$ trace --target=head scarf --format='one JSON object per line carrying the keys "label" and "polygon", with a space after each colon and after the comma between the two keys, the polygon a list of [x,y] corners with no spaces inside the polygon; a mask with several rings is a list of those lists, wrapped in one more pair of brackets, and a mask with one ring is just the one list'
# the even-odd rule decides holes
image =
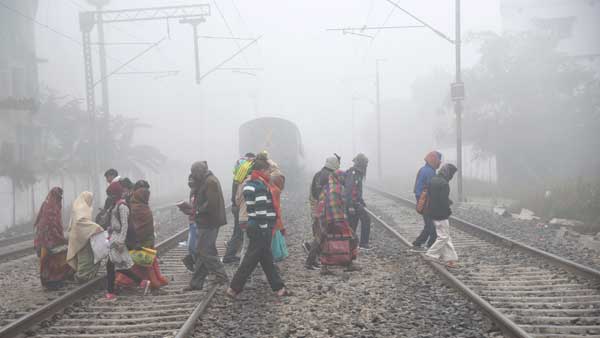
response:
{"label": "head scarf", "polygon": [[363,153],[359,153],[353,160],[354,165],[356,169],[357,169],[365,175],[366,175],[366,172],[368,164],[368,158]]}
{"label": "head scarf", "polygon": [[70,223],[68,229],[68,239],[67,262],[73,269],[77,269],[77,263],[76,256],[87,244],[90,237],[95,234],[103,230],[101,226],[92,221],[92,216],[93,208],[92,206],[93,196],[92,192],[84,191],[77,198],[73,203]]}
{"label": "head scarf", "polygon": [[440,166],[442,158],[442,154],[436,151],[431,151],[433,152],[428,153],[424,159],[426,163],[434,169],[437,170]]}
{"label": "head scarf", "polygon": [[197,161],[192,164],[191,169],[191,175],[193,179],[197,182],[201,182],[205,179],[209,172],[207,162],[205,161]]}
{"label": "head scarf", "polygon": [[35,236],[34,239],[34,248],[39,249],[43,248],[50,249],[65,244],[66,240],[64,237],[62,223],[62,197],[63,191],[60,187],[55,187],[50,190],[40,209],[34,225]]}
{"label": "head scarf", "polygon": [[131,218],[137,238],[143,246],[150,247],[154,247],[154,221],[152,212],[148,204],[149,204],[150,191],[146,188],[141,187],[134,191],[130,201],[130,208]]}
{"label": "head scarf", "polygon": [[330,157],[329,157],[326,159],[324,167],[333,171],[335,171],[339,169],[340,167],[340,161],[338,157],[334,156]]}
{"label": "head scarf", "polygon": [[456,166],[452,164],[448,163],[446,163],[439,169],[438,173],[446,179],[446,180],[450,181],[458,170]]}

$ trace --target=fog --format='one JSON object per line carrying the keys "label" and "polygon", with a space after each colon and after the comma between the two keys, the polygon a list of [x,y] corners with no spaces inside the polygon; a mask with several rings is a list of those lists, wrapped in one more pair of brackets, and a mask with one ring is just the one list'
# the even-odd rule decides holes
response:
{"label": "fog", "polygon": [[[306,155],[305,167],[310,174],[319,169],[325,158],[335,152],[342,156],[342,168],[348,168],[356,152],[364,152],[370,159],[369,181],[377,181],[378,166],[382,166],[383,179],[402,193],[409,193],[415,174],[428,150],[442,149],[447,161],[456,162],[454,115],[449,97],[450,82],[454,82],[455,46],[426,28],[366,30],[330,31],[335,28],[415,25],[419,23],[385,0],[267,1],[214,0],[210,1],[112,0],[104,10],[208,3],[212,12],[198,28],[199,36],[261,38],[222,67],[195,83],[194,49],[191,25],[172,20],[105,24],[105,42],[110,43],[163,41],[123,69],[127,74],[113,74],[108,79],[111,114],[135,118],[150,126],[136,131],[134,143],[155,146],[167,158],[156,174],[145,170],[148,178],[160,179],[166,197],[174,199],[178,190],[185,199],[187,171],[193,161],[206,159],[226,188],[230,182],[232,165],[238,157],[238,128],[243,122],[260,117],[281,117],[296,123],[300,131]],[[477,71],[485,42],[475,36],[482,32],[504,36],[513,30],[522,31],[520,15],[551,17],[545,6],[570,13],[587,24],[574,32],[573,44],[587,46],[584,52],[564,43],[556,48],[563,53],[597,55],[586,63],[586,73],[598,81],[599,1],[522,1],[522,12],[511,14],[518,1],[481,0],[462,0],[462,63],[466,84],[465,119],[469,119],[469,109],[480,112],[492,105],[470,105],[471,94],[480,92],[469,87],[469,81],[479,79]],[[81,108],[85,111],[85,88],[79,12],[95,9],[83,0],[41,0],[36,11],[34,28],[40,99],[51,90],[63,101],[82,99]],[[395,0],[397,4],[450,37],[455,35],[455,1]],[[466,152],[463,159],[467,176],[493,184],[498,183],[496,153],[468,139],[476,125],[465,120]],[[199,69],[203,75],[251,41],[200,37],[199,42]],[[146,49],[148,45],[106,45],[109,73]],[[376,62],[379,58],[382,141],[382,164],[376,159]],[[99,80],[98,45],[93,45],[92,54],[95,81]],[[10,184],[4,184],[3,205],[10,205]],[[598,113],[597,98],[590,94],[591,111]],[[102,95],[100,84],[96,88],[96,104],[101,107]],[[0,223],[11,223],[7,206]],[[37,187],[40,203],[46,184],[41,183]],[[130,74],[173,70],[170,74]],[[26,207],[20,213],[23,220],[31,209]],[[98,41],[95,28],[91,34],[92,42]],[[589,10],[580,10],[584,3],[590,6]],[[27,204],[30,198],[21,196],[21,201]],[[257,68],[236,71],[230,68]],[[98,168],[100,175],[107,168]]]}

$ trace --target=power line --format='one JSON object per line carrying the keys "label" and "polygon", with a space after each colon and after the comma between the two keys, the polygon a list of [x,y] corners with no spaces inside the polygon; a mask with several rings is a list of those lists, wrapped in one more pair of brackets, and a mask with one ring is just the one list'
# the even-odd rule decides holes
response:
{"label": "power line", "polygon": [[[226,18],[218,5],[216,0],[213,0],[213,3],[224,23],[231,37],[235,37],[235,36],[231,27],[227,21]],[[241,46],[238,40],[235,41],[239,51],[241,48]],[[243,55],[244,60],[247,65],[248,61],[245,55]]]}
{"label": "power line", "polygon": [[5,3],[0,1],[0,6],[38,25],[74,43],[80,46],[82,46],[82,42],[78,40],[49,26],[49,25],[42,23],[35,19],[25,14],[20,11],[9,6]]}

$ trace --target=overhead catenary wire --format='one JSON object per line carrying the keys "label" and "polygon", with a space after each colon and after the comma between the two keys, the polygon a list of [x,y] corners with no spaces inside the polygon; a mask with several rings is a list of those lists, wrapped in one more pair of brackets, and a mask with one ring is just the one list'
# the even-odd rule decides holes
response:
{"label": "overhead catenary wire", "polygon": [[244,46],[232,55],[231,56],[227,58],[216,66],[211,69],[199,77],[199,80],[201,80],[207,76],[218,70],[222,66],[240,54],[246,49],[257,42],[261,37],[260,35],[259,37],[250,42]]}
{"label": "overhead catenary wire", "polygon": [[[232,29],[218,4],[216,0],[213,0],[213,3],[216,9],[223,21],[231,37],[235,37],[235,36]],[[234,40],[238,48],[238,50],[242,48],[238,40]],[[245,55],[243,55],[244,62],[248,65],[248,61]]]}

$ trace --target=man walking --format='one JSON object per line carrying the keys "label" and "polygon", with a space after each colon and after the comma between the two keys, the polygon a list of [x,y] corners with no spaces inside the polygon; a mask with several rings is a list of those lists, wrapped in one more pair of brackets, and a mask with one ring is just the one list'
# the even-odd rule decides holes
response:
{"label": "man walking", "polygon": [[223,264],[238,262],[240,259],[237,255],[237,253],[240,249],[243,243],[243,233],[240,227],[239,213],[240,205],[237,204],[236,197],[239,185],[245,180],[247,176],[251,173],[253,162],[255,158],[255,154],[251,153],[247,153],[245,156],[237,161],[233,171],[233,177],[231,199],[232,207],[231,205],[231,210],[234,217],[234,227],[232,235],[228,242],[225,254],[223,258]]}
{"label": "man walking", "polygon": [[368,158],[360,152],[353,160],[354,165],[346,172],[344,193],[345,197],[345,203],[347,210],[348,220],[355,237],[358,238],[357,232],[359,220],[361,224],[361,231],[360,235],[359,248],[364,251],[369,250],[369,242],[371,219],[365,209],[366,205],[363,199],[363,180],[366,174],[368,163]]}
{"label": "man walking", "polygon": [[425,214],[433,220],[437,233],[437,238],[435,242],[426,253],[426,257],[433,259],[440,259],[444,261],[448,267],[457,267],[457,263],[458,257],[450,237],[449,218],[451,214],[450,206],[452,202],[449,198],[450,189],[449,183],[458,169],[452,164],[445,164],[440,169],[437,175],[432,178],[429,185],[429,202],[425,210]]}
{"label": "man walking", "polygon": [[[426,198],[428,193],[429,184],[436,171],[440,166],[442,158],[442,154],[436,151],[431,151],[425,158],[425,165],[418,171],[414,187],[415,198],[418,204],[421,198]],[[421,247],[424,243],[428,249],[435,241],[437,236],[436,233],[435,226],[432,219],[423,212],[424,228],[420,234],[413,243],[414,249],[418,251],[426,251],[426,248]]]}
{"label": "man walking", "polygon": [[220,284],[224,284],[228,282],[228,277],[223,265],[218,256],[216,245],[216,241],[220,226],[227,224],[223,194],[219,181],[208,168],[206,161],[202,161],[193,163],[191,170],[191,177],[193,182],[195,195],[194,199],[193,212],[197,229],[197,234],[196,255],[194,265],[194,272],[189,286],[184,289],[184,291],[198,290],[202,289],[205,280],[209,273],[214,273],[216,276],[216,282]]}

